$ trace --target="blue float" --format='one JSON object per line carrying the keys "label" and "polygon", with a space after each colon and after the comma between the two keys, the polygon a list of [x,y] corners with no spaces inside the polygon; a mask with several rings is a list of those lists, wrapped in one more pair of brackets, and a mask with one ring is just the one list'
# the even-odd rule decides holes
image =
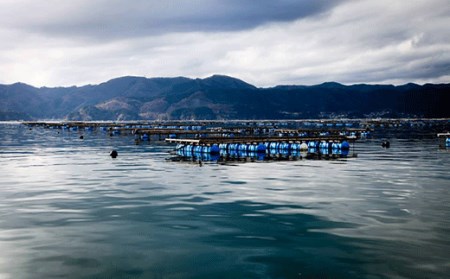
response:
{"label": "blue float", "polygon": [[290,145],[290,150],[291,150],[295,151],[300,149],[300,144],[296,143],[294,143]]}
{"label": "blue float", "polygon": [[248,148],[247,144],[239,144],[238,146],[238,150],[241,151],[242,151],[246,152]]}
{"label": "blue float", "polygon": [[347,141],[343,141],[341,144],[341,149],[344,150],[348,150],[350,149],[350,145]]}
{"label": "blue float", "polygon": [[219,145],[215,144],[213,144],[210,149],[210,153],[213,154],[219,154],[221,149],[220,149]]}
{"label": "blue float", "polygon": [[316,142],[312,141],[311,141],[309,142],[308,143],[308,147],[309,149],[316,148]]}
{"label": "blue float", "polygon": [[261,143],[257,146],[256,150],[258,153],[262,153],[266,151],[266,145]]}
{"label": "blue float", "polygon": [[329,145],[329,143],[324,141],[322,141],[319,145],[320,148],[323,149],[328,149]]}
{"label": "blue float", "polygon": [[341,143],[337,143],[336,142],[332,143],[332,149],[335,150],[340,150],[341,148]]}
{"label": "blue float", "polygon": [[277,150],[279,146],[279,143],[277,142],[271,142],[269,145],[269,149],[272,150]]}
{"label": "blue float", "polygon": [[185,148],[185,153],[191,155],[193,152],[193,146],[191,145],[187,145]]}
{"label": "blue float", "polygon": [[210,154],[211,152],[211,147],[209,146],[203,146],[202,149],[202,153],[205,153]]}

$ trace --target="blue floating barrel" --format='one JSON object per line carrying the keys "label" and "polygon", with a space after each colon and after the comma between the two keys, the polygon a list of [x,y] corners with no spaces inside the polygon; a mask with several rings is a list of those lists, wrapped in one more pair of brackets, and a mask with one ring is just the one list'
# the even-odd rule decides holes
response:
{"label": "blue floating barrel", "polygon": [[321,149],[325,148],[325,142],[323,141],[322,140],[319,144],[319,148]]}
{"label": "blue floating barrel", "polygon": [[334,142],[333,144],[332,142],[332,149],[335,150],[340,150],[341,148],[341,144],[339,143]]}
{"label": "blue floating barrel", "polygon": [[262,153],[266,151],[266,145],[261,143],[257,146],[256,150],[258,153]]}
{"label": "blue floating barrel", "polygon": [[290,148],[290,144],[288,143],[282,143],[282,150],[288,151]]}
{"label": "blue floating barrel", "polygon": [[213,144],[210,149],[210,153],[213,154],[218,154],[220,153],[220,149],[219,145],[215,144]]}
{"label": "blue floating barrel", "polygon": [[256,150],[256,145],[251,144],[251,145],[248,146],[248,151],[251,152],[255,152]]}
{"label": "blue floating barrel", "polygon": [[290,145],[290,150],[295,150],[293,151],[298,150],[300,149],[300,144],[296,143],[294,143]]}
{"label": "blue floating barrel", "polygon": [[87,127],[85,127],[85,131],[93,131],[93,127],[89,126]]}
{"label": "blue floating barrel", "polygon": [[187,155],[191,155],[193,153],[193,149],[194,149],[193,145],[187,145],[185,149],[186,150],[185,152]]}
{"label": "blue floating barrel", "polygon": [[450,147],[450,138],[446,138],[446,143],[445,141],[446,147]]}
{"label": "blue floating barrel", "polygon": [[347,141],[343,141],[341,144],[341,149],[344,150],[348,150],[350,149],[350,145]]}
{"label": "blue floating barrel", "polygon": [[72,131],[77,131],[78,129],[78,127],[76,126],[74,126],[69,129]]}
{"label": "blue floating barrel", "polygon": [[194,146],[193,151],[195,153],[201,153],[202,151],[202,146],[196,145],[198,146]]}
{"label": "blue floating barrel", "polygon": [[150,140],[149,139],[149,135],[148,134],[145,134],[141,135],[141,140],[146,141]]}
{"label": "blue floating barrel", "polygon": [[270,142],[269,144],[269,148],[270,150],[274,150],[277,149],[278,146],[276,145],[279,143],[275,142]]}
{"label": "blue floating barrel", "polygon": [[220,151],[221,150],[226,150],[227,148],[227,144],[223,143],[219,144]]}
{"label": "blue floating barrel", "polygon": [[238,147],[238,144],[234,143],[232,143],[228,145],[228,151],[230,152],[235,151],[233,152],[237,151]]}
{"label": "blue floating barrel", "polygon": [[202,153],[209,154],[211,153],[211,147],[209,146],[203,146],[202,149]]}
{"label": "blue floating barrel", "polygon": [[169,138],[172,139],[177,138],[177,135],[175,134],[169,134]]}
{"label": "blue floating barrel", "polygon": [[308,148],[316,148],[316,142],[312,141],[308,142]]}
{"label": "blue floating barrel", "polygon": [[239,144],[239,150],[242,151],[247,151],[248,147],[248,145],[246,144]]}
{"label": "blue floating barrel", "polygon": [[184,145],[182,144],[177,144],[176,149],[177,150],[183,149],[184,147]]}

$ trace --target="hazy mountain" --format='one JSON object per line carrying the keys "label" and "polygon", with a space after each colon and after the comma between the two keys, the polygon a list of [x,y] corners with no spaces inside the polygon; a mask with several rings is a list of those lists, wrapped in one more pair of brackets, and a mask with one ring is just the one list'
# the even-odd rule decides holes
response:
{"label": "hazy mountain", "polygon": [[81,120],[126,120],[149,119],[284,119],[358,117],[450,117],[450,84],[427,84],[422,86],[410,83],[401,86],[360,84],[348,86],[333,82],[310,86],[284,85],[271,88],[258,88],[241,80],[226,76],[215,75],[204,79],[191,79],[182,77],[168,78],[120,77],[97,85],[90,85],[81,87],[37,88],[21,83],[9,85],[0,85],[0,120],[60,119]]}

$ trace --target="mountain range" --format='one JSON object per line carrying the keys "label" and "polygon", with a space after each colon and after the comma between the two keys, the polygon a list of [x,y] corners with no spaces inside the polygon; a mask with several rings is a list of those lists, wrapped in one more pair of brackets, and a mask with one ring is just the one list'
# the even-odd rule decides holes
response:
{"label": "mountain range", "polygon": [[38,88],[22,83],[7,85],[0,85],[0,120],[88,120],[129,120],[210,119],[296,119],[319,118],[407,117],[444,118],[450,117],[450,84],[431,84],[419,85],[411,83],[399,86],[389,85],[374,85],[360,84],[348,86],[333,82],[309,86],[291,85],[277,86],[269,88],[259,88],[235,78],[221,75],[216,75],[203,79],[192,79],[183,77],[169,78],[121,77],[96,85],[51,88],[45,87]]}

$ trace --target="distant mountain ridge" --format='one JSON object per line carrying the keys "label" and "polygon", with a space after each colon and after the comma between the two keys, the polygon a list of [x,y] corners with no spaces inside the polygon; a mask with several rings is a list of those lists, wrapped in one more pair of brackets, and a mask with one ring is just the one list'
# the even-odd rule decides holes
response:
{"label": "distant mountain ridge", "polygon": [[328,82],[313,86],[295,85],[281,85],[270,88],[258,88],[239,79],[221,75],[214,75],[204,79],[192,79],[183,77],[169,78],[151,78],[128,76],[113,79],[97,85],[89,85],[78,87],[37,88],[23,83],[17,83],[10,85],[0,85],[0,120],[27,120],[50,119],[85,120],[115,120],[224,119],[296,119],[317,118],[406,117],[423,117],[427,118],[442,117],[450,117],[450,84],[431,84],[419,85],[410,83],[401,86],[356,84],[348,86],[333,82]]}

